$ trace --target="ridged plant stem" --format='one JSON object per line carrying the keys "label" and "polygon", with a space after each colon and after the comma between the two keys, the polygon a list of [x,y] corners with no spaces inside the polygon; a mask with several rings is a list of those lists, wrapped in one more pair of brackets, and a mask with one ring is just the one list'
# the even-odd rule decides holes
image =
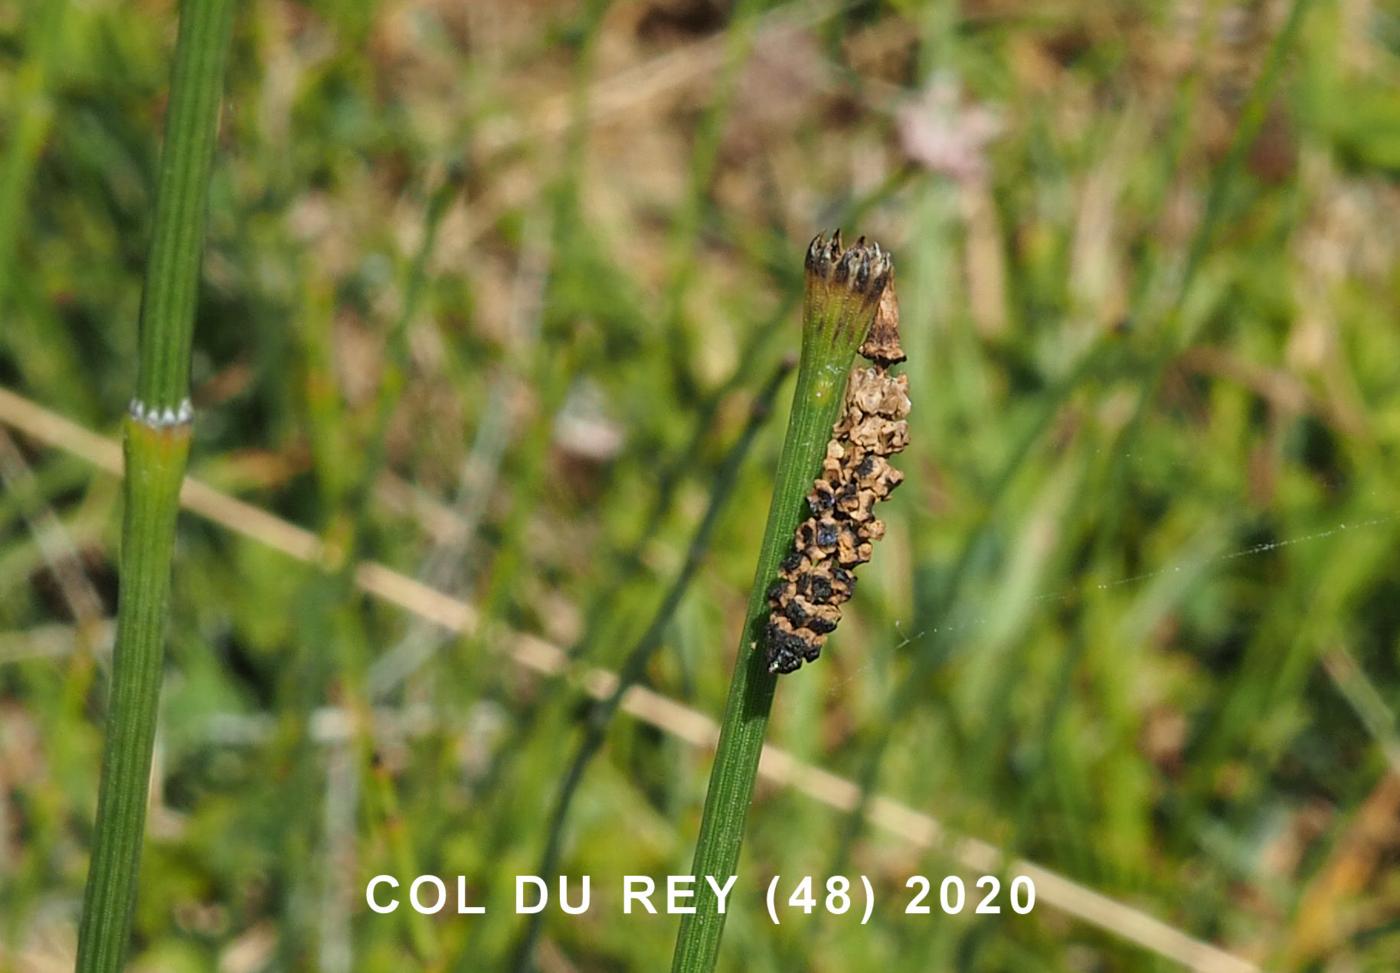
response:
{"label": "ridged plant stem", "polygon": [[191,434],[188,398],[190,349],[221,85],[232,23],[232,0],[186,0],[182,5],[157,191],[154,227],[142,298],[137,393],[124,427],[126,471],[116,641],[94,840],[78,940],[77,973],[108,973],[122,968],[128,946],[141,851],[161,681],[177,510]]}
{"label": "ridged plant stem", "polygon": [[155,429],[128,418],[124,453],[127,467],[117,631],[93,855],[86,888],[76,968],[81,973],[119,970],[124,963],[139,864],[162,671],[164,634],[168,603],[170,565],[175,529],[175,511],[189,444],[189,426]]}
{"label": "ridged plant stem", "polygon": [[[806,498],[817,475],[840,408],[852,360],[871,323],[889,263],[876,248],[852,247],[846,254],[863,254],[868,269],[870,253],[881,270],[877,282],[855,293],[855,278],[837,283],[814,273],[809,253],[801,352],[791,414],[775,477],[771,501],[701,821],[692,874],[714,876],[721,884],[735,872],[778,676],[769,672],[763,647],[769,610],[767,592],[785,556],[793,549],[794,531],[807,514]],[[672,966],[673,973],[709,973],[716,963],[725,920],[709,882],[698,881],[694,913],[682,915]]]}
{"label": "ridged plant stem", "polygon": [[194,314],[205,231],[209,180],[218,122],[219,103],[232,23],[233,0],[183,0],[171,82],[164,142],[157,185],[154,226],[142,298],[137,398],[149,409],[177,408],[188,394]]}

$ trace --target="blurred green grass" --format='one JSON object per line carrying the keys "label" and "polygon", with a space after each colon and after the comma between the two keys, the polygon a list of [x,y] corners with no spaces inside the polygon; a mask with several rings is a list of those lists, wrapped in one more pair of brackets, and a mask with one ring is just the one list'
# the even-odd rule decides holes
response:
{"label": "blurred green grass", "polygon": [[[894,250],[908,346],[914,436],[884,542],[823,662],[782,685],[773,723],[777,743],[1272,969],[1391,969],[1400,940],[1394,711],[1400,704],[1400,594],[1395,578],[1400,426],[1399,101],[1400,14],[1381,4],[1312,2],[1260,100],[1250,101],[1291,5],[718,5],[688,0],[606,4],[256,2],[241,5],[216,168],[194,367],[198,419],[192,473],[340,545],[468,598],[488,624],[456,642],[356,593],[348,570],[316,571],[192,517],[182,519],[170,659],[134,957],[141,970],[501,968],[524,923],[509,911],[513,875],[537,867],[555,794],[585,711],[571,687],[521,676],[488,650],[501,625],[538,634],[614,668],[645,629],[677,571],[756,390],[795,343],[801,251],[812,234],[839,221]],[[129,394],[173,8],[98,2],[0,5],[0,384],[110,434]],[[0,964],[39,971],[70,963],[95,794],[105,663],[93,618],[74,618],[71,585],[86,583],[112,611],[118,492],[108,476],[15,437],[24,471],[8,470],[0,502]],[[789,792],[760,790],[724,951],[726,968],[1150,970],[1172,964],[1041,905],[1033,917],[913,918],[892,907],[907,874],[951,869]],[[540,968],[653,969],[670,953],[675,920],[616,916],[617,875],[687,870],[709,759],[680,741],[620,718],[578,793],[562,834],[562,870],[595,876],[595,913],[543,923]],[[762,431],[645,681],[709,713],[720,708],[784,415]],[[821,872],[836,865],[875,877],[884,899],[869,927],[831,918],[770,927],[755,890],[769,873]],[[472,875],[492,909],[485,918],[417,922],[366,913],[362,883],[378,871]],[[317,743],[317,711],[362,708],[375,703],[432,715],[424,735]],[[1262,109],[1235,170],[1228,156],[1247,104]],[[374,666],[388,657],[422,661],[385,687]]]}

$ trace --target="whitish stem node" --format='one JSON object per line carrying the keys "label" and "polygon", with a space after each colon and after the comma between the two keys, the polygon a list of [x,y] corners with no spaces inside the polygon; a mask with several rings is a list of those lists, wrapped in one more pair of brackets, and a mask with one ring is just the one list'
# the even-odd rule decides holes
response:
{"label": "whitish stem node", "polygon": [[136,422],[153,429],[162,429],[191,424],[193,418],[193,407],[189,398],[183,399],[177,408],[159,409],[147,406],[138,399],[133,398],[129,405],[129,413]]}

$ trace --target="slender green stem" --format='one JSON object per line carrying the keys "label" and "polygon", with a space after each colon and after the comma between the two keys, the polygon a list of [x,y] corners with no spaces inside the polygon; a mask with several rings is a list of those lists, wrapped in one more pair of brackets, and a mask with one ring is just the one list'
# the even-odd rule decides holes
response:
{"label": "slender green stem", "polygon": [[[711,536],[738,478],[738,473],[753,442],[771,412],[773,399],[792,367],[790,359],[779,366],[754,401],[748,422],[722,463],[715,480],[708,505],[688,547],[684,562],[643,634],[631,648],[618,672],[617,684],[608,698],[598,701],[589,712],[580,741],[558,791],[541,860],[535,873],[552,881],[558,865],[565,823],[588,766],[603,746],[609,726],[628,691],[641,680],[650,661],[658,649],[710,545]],[[518,971],[531,969],[533,950],[543,923],[543,913],[533,913],[527,921],[509,968]]]}
{"label": "slender green stem", "polygon": [[205,228],[209,179],[218,120],[219,99],[232,23],[232,0],[183,0],[172,76],[166,128],[157,186],[154,227],[142,300],[137,398],[149,409],[177,409],[188,393],[193,322]]}
{"label": "slender green stem", "polygon": [[[830,276],[824,271],[820,238],[809,253],[801,355],[789,424],[775,477],[774,490],[739,646],[700,827],[692,874],[716,876],[721,882],[737,868],[746,815],[752,797],[764,736],[778,677],[768,671],[763,646],[765,622],[769,612],[767,592],[793,542],[794,533],[805,512],[805,499],[817,474],[839,410],[851,362],[870,325],[887,275],[888,263],[876,247],[853,247],[842,256],[838,242],[833,244],[838,259],[825,265],[846,268]],[[709,973],[715,966],[725,918],[708,883],[701,883],[694,913],[682,916],[672,966],[673,973]],[[865,263],[858,274],[852,264]]]}
{"label": "slender green stem", "polygon": [[79,973],[111,972],[123,967],[134,903],[159,698],[177,511],[191,434],[188,400],[189,358],[219,97],[232,20],[232,0],[186,0],[182,7],[157,193],[155,224],[143,293],[137,394],[125,427],[126,478],[117,627],[107,731],[97,809],[94,849],[86,887],[76,966]]}
{"label": "slender green stem", "polygon": [[175,514],[189,443],[189,425],[157,429],[128,418],[125,449],[127,468],[120,591],[113,673],[92,860],[88,877],[79,940],[77,970],[83,973],[121,969],[125,955],[139,864],[162,670],[164,630],[169,594],[170,556],[174,542]]}

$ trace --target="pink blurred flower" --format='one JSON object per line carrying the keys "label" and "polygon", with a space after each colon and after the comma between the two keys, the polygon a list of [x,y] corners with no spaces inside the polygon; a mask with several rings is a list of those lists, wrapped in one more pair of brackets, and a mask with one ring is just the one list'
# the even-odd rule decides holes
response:
{"label": "pink blurred flower", "polygon": [[963,104],[959,84],[949,75],[935,75],[918,95],[897,110],[896,122],[902,149],[911,160],[929,170],[959,182],[968,182],[982,178],[987,170],[986,147],[1004,130],[1002,120],[995,110],[979,104]]}

